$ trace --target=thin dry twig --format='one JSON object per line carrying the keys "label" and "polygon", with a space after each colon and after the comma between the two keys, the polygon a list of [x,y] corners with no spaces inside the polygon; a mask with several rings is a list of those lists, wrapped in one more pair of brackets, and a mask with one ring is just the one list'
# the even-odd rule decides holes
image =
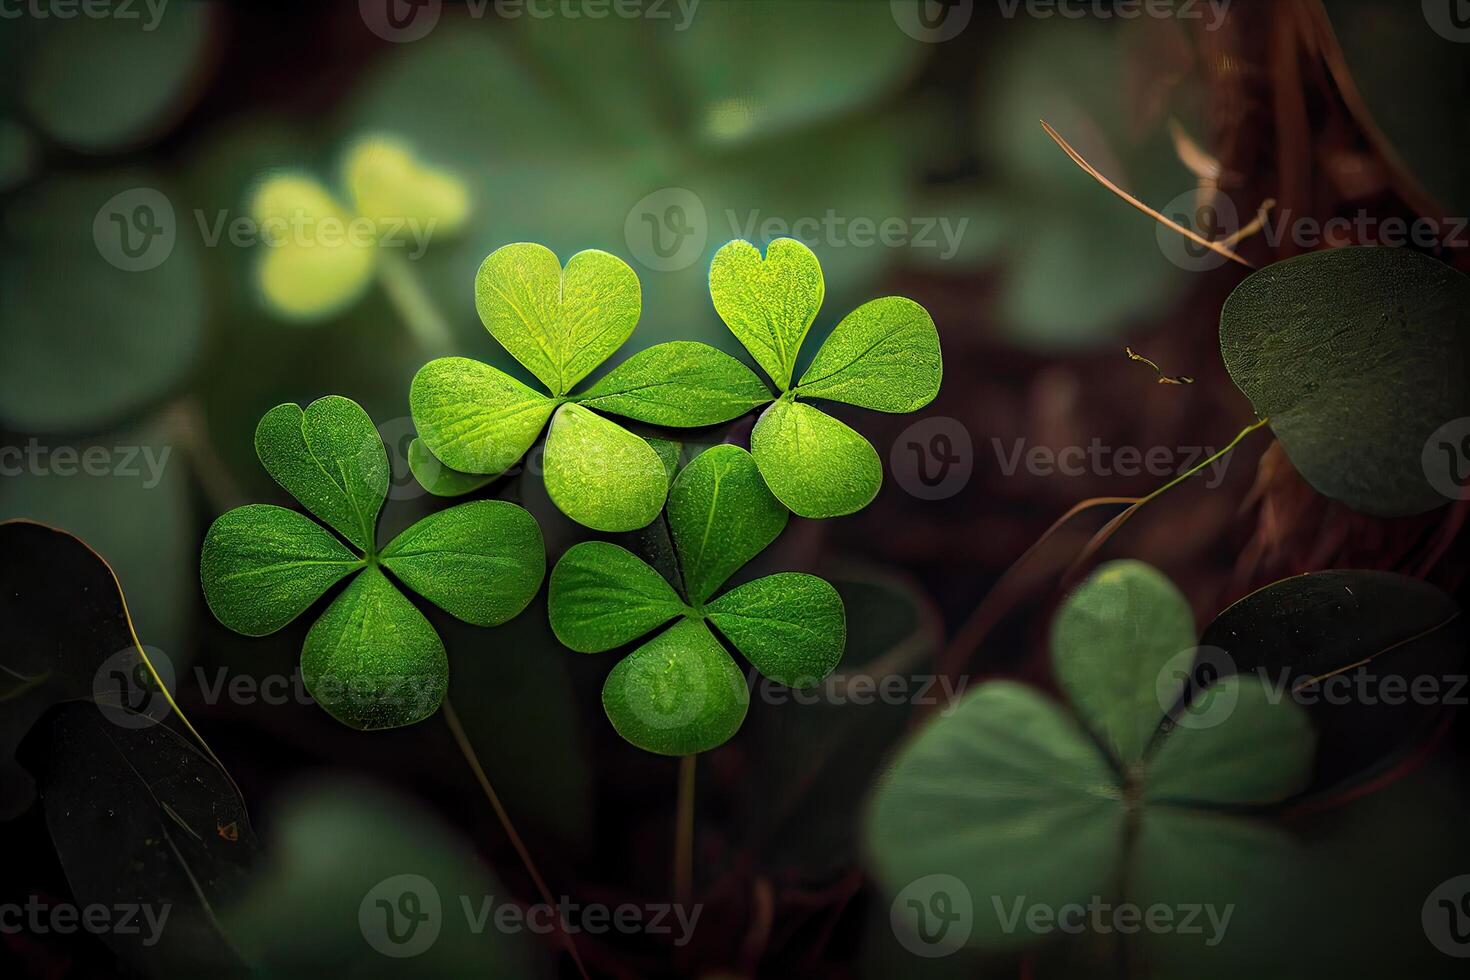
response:
{"label": "thin dry twig", "polygon": [[1260,206],[1254,219],[1242,228],[1221,240],[1221,244],[1232,247],[1240,241],[1257,233],[1264,227],[1269,211],[1274,208],[1277,202],[1274,198],[1267,198]]}
{"label": "thin dry twig", "polygon": [[1181,375],[1176,376],[1165,374],[1156,362],[1142,355],[1135,352],[1129,347],[1125,347],[1125,353],[1130,360],[1144,363],[1154,369],[1158,375],[1158,384],[1185,385],[1194,383],[1194,377]]}
{"label": "thin dry twig", "polygon": [[1255,266],[1230,249],[1219,243],[1208,239],[1170,219],[1121,188],[1089,163],[1045,120],[1041,120],[1041,125],[1048,134],[1078,166],[1109,190],[1140,211],[1199,245],[1247,268],[1254,270]]}

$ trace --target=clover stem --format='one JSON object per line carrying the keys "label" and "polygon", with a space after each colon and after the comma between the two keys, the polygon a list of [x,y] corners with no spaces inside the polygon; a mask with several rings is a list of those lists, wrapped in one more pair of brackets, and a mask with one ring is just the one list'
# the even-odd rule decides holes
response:
{"label": "clover stem", "polygon": [[443,354],[453,349],[452,333],[446,321],[423,288],[408,261],[402,257],[385,249],[381,250],[379,280],[386,294],[410,333],[426,353],[433,355]]}
{"label": "clover stem", "polygon": [[673,888],[676,901],[686,905],[692,898],[693,884],[694,793],[697,755],[691,754],[681,757],[679,765],[673,883]]}
{"label": "clover stem", "polygon": [[[487,776],[447,694],[442,705],[442,713],[452,736],[486,796],[506,834],[531,878],[543,902],[550,908],[559,908],[547,885]],[[582,980],[589,980],[589,975],[571,936],[563,927],[559,927],[558,933]]]}
{"label": "clover stem", "polygon": [[1242,429],[1225,447],[1167,483],[1141,498],[1116,516],[1097,532],[1069,567],[1063,579],[1064,583],[1070,583],[1078,571],[1092,559],[1103,546],[1137,510],[1174,487],[1194,476],[1230,453],[1247,435],[1269,424],[1269,417],[1263,417]]}
{"label": "clover stem", "polygon": [[[1123,832],[1122,855],[1118,876],[1118,900],[1120,904],[1131,904],[1134,891],[1134,862],[1138,853],[1138,843],[1141,827],[1141,786],[1138,781],[1138,774],[1135,770],[1128,775],[1130,801],[1128,805]],[[1119,931],[1117,935],[1117,955],[1120,968],[1120,976],[1129,977],[1139,976],[1139,952],[1133,935]]]}

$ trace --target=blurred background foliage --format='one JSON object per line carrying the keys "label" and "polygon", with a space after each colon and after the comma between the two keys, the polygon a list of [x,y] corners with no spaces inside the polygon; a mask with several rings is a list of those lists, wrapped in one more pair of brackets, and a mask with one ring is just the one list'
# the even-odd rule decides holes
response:
{"label": "blurred background foliage", "polygon": [[[373,34],[356,5],[260,5],[171,0],[152,30],[120,18],[24,18],[5,22],[0,51],[11,77],[0,102],[0,445],[150,450],[163,471],[71,477],[29,471],[0,478],[0,519],[24,516],[75,531],[116,567],[143,642],[163,649],[180,677],[179,700],[237,779],[275,857],[239,918],[239,940],[285,976],[314,976],[343,962],[327,949],[270,944],[369,880],[355,855],[482,874],[462,857],[475,848],[522,898],[533,892],[439,721],[396,732],[351,733],[303,704],[241,706],[205,698],[199,676],[291,674],[308,620],[261,641],[233,636],[208,617],[196,584],[198,541],[213,516],[245,500],[287,501],[254,460],[254,425],[270,406],[336,392],[358,400],[381,426],[396,472],[383,539],[435,508],[406,474],[408,380],[430,355],[380,283],[330,317],[305,323],[276,315],[255,287],[261,249],[212,238],[220,222],[247,216],[252,193],[271,174],[305,171],[338,188],[343,154],[355,139],[386,133],[469,187],[469,220],[409,265],[463,353],[526,376],[481,328],[471,286],[482,257],[508,241],[541,241],[561,255],[598,247],[628,258],[642,280],[645,310],[632,342],[602,369],[657,341],[691,338],[742,353],[708,302],[708,259],[731,237],[776,238],[800,219],[902,219],[927,241],[855,243],[849,231],[809,237],[828,277],[818,339],[859,301],[898,291],[929,306],[946,347],[946,387],[932,413],[956,416],[973,436],[977,476],[958,497],[929,504],[889,480],[869,515],[832,526],[800,522],[741,576],[799,567],[828,575],[848,600],[851,642],[843,670],[933,671],[945,641],[995,579],[1067,504],[1097,493],[1144,493],[1148,482],[1000,474],[991,443],[1221,445],[1249,410],[1215,365],[1214,318],[1234,271],[1195,275],[1170,263],[1152,224],[1097,187],[1039,129],[1045,117],[1103,172],[1156,207],[1198,188],[1172,137],[1182,131],[1207,146],[1222,129],[1210,50],[1195,27],[1174,19],[1011,19],[982,3],[960,36],[935,45],[901,31],[887,0],[704,0],[684,27],[675,4],[670,19],[508,19],[449,3],[424,39],[392,44]],[[893,941],[886,900],[864,886],[856,831],[871,777],[921,710],[755,704],[742,737],[701,762],[699,864],[708,930],[692,951],[589,938],[584,956],[634,975],[682,975],[718,964],[752,973],[975,975],[970,954],[920,965]],[[672,829],[673,768],[613,738],[596,700],[609,660],[570,655],[551,638],[542,599],[511,625],[487,633],[428,611],[450,652],[453,692],[467,731],[551,879],[589,899],[662,898]],[[1312,869],[1292,954],[1368,976],[1357,937],[1401,935],[1413,946],[1417,900],[1387,898],[1391,886],[1417,896],[1463,861],[1463,845],[1444,832],[1467,807],[1463,773],[1444,761],[1354,809],[1299,821]],[[1365,101],[1409,168],[1450,211],[1466,209],[1469,70],[1464,48],[1428,32],[1416,5],[1345,0],[1329,11]],[[1256,457],[1247,454],[1220,491],[1165,505],[1128,546],[1169,570],[1206,618],[1246,590],[1236,562],[1252,529],[1236,525]],[[137,187],[157,190],[172,208],[173,248],[156,268],[125,272],[102,254],[94,226],[108,201]],[[677,269],[649,260],[644,215],[695,199],[702,245]],[[1046,619],[1036,603],[971,667],[1038,677],[1033,651]],[[552,559],[582,535],[546,501],[540,479],[510,479],[488,491],[524,503],[543,525]],[[1162,391],[1120,355],[1124,342],[1164,352],[1200,382],[1192,392]],[[1108,967],[1110,954],[1063,948],[984,961],[1003,972]],[[60,958],[107,976],[106,952],[53,940],[18,953],[35,970]],[[47,853],[32,853],[5,887],[65,889]],[[903,421],[860,420],[886,458]],[[14,824],[16,835],[46,833],[35,812]],[[477,958],[472,936],[439,951]],[[369,778],[393,791],[334,781]],[[1224,174],[1251,189],[1264,178]]]}

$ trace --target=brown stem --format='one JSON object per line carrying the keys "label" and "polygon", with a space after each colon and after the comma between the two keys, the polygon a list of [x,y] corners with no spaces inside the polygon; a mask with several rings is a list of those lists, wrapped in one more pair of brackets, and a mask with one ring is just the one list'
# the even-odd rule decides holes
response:
{"label": "brown stem", "polygon": [[694,793],[697,755],[691,754],[680,758],[678,781],[673,886],[676,901],[686,905],[692,898],[693,888]]}
{"label": "brown stem", "polygon": [[[533,882],[543,902],[550,908],[556,908],[556,904],[548,887],[488,778],[450,700],[446,695],[442,707],[442,712],[449,730],[495,812],[499,821]],[[564,947],[573,961],[580,976],[585,980],[590,979],[573,940],[558,918],[558,933]]]}

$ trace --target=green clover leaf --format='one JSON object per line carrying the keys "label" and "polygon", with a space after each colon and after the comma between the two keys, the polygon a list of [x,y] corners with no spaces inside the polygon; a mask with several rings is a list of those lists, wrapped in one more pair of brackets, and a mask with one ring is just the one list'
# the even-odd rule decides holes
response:
{"label": "green clover leaf", "polygon": [[812,686],[828,674],[840,660],[846,639],[846,616],[838,592],[821,578],[803,573],[779,573],[760,578],[710,599],[732,575],[772,543],[787,523],[788,512],[768,489],[751,454],[736,446],[719,445],[704,451],[677,474],[668,495],[667,520],[683,583],[683,595],[651,566],[619,545],[594,540],[573,545],[560,559],[550,577],[548,611],[553,630],[563,645],[583,653],[604,652],[631,642],[678,618],[678,622],[641,644],[611,671],[603,688],[604,709],[617,732],[637,747],[660,754],[684,755],[713,749],[733,736],[743,721],[750,699],[743,675],[709,626],[721,634],[764,675],[792,687]]}
{"label": "green clover leaf", "polygon": [[489,333],[558,397],[562,396],[614,352],[630,337],[641,313],[641,290],[636,274],[623,260],[603,251],[587,250],[574,254],[563,269],[556,255],[544,246],[524,242],[499,248],[484,260],[475,279],[476,308]]}
{"label": "green clover leaf", "polygon": [[276,481],[347,543],[299,512],[268,504],[249,504],[220,515],[207,532],[200,558],[201,583],[209,608],[223,625],[247,636],[265,636],[292,622],[344,578],[353,578],[310,628],[302,650],[302,674],[307,690],[333,717],[356,729],[380,729],[412,724],[436,711],[448,686],[445,646],[429,622],[388,576],[461,620],[478,626],[496,626],[518,616],[539,589],[546,567],[541,529],[527,511],[506,501],[472,501],[422,518],[380,550],[376,546],[377,519],[388,491],[388,462],[382,440],[367,413],[351,399],[329,395],[305,407],[283,404],[263,416],[254,439],[261,462]]}
{"label": "green clover leaf", "polygon": [[343,161],[342,178],[350,203],[343,203],[315,177],[298,173],[273,174],[255,188],[250,210],[266,247],[257,268],[257,283],[267,305],[282,317],[304,320],[322,319],[357,300],[378,274],[395,283],[397,258],[384,253],[383,244],[405,245],[412,238],[455,233],[470,214],[467,187],[454,175],[423,165],[404,144],[388,137],[358,139],[349,149]]}
{"label": "green clover leaf", "polygon": [[[1242,808],[1280,802],[1307,785],[1316,739],[1306,715],[1291,699],[1279,699],[1259,678],[1231,674],[1172,711],[1180,691],[1170,668],[1179,654],[1194,655],[1196,630],[1188,606],[1169,580],[1145,564],[1129,561],[1106,564],[1069,596],[1053,623],[1052,653],[1057,682],[1073,703],[1074,715],[1029,686],[1007,681],[989,682],[916,734],[875,791],[867,834],[880,877],[895,891],[928,874],[953,874],[970,889],[976,913],[971,942],[993,949],[1038,939],[1023,919],[1007,921],[1008,910],[1028,904],[1059,908],[1124,884],[1129,901],[1146,908],[1153,901],[1219,901],[1250,885],[1250,870],[1290,852],[1281,833],[1233,815]],[[1273,929],[1269,890],[1239,904],[1244,919],[1231,929]],[[1188,957],[1189,937],[1148,937],[1150,957]],[[1203,860],[1220,875],[1173,870]]]}
{"label": "green clover leaf", "polygon": [[631,356],[598,381],[580,400],[583,405],[652,424],[679,427],[711,425],[728,421],[770,401],[770,392],[742,362],[717,349],[698,342],[677,341],[660,344]]}
{"label": "green clover leaf", "polygon": [[770,393],[744,364],[707,344],[680,342],[659,345],[634,355],[580,395],[572,390],[625,343],[641,315],[641,288],[635,272],[618,257],[598,250],[579,251],[563,267],[553,251],[533,243],[516,243],[498,249],[485,259],[476,277],[476,308],[489,333],[547,389],[545,394],[482,362],[457,357],[434,359],[417,373],[411,387],[411,410],[419,433],[421,482],[433,493],[465,492],[506,471],[524,456],[549,422],[544,461],[547,494],[567,516],[595,530],[631,531],[650,524],[661,510],[668,487],[664,465],[647,442],[597,413],[604,412],[659,425],[690,427],[726,422],[770,400]]}
{"label": "green clover leaf", "polygon": [[825,293],[821,266],[812,251],[794,239],[778,239],[770,244],[763,259],[755,245],[737,239],[718,250],[710,268],[710,293],[718,315],[780,390],[780,396],[760,417],[751,435],[751,450],[763,477],[776,497],[793,512],[812,519],[839,516],[862,510],[876,495],[882,482],[881,464],[871,444],[845,424],[798,399],[821,398],[890,413],[913,412],[928,404],[937,395],[942,375],[941,351],[934,321],[920,305],[902,297],[886,297],[866,303],[846,316],[833,330],[797,383],[791,383],[801,346],[819,310]]}

